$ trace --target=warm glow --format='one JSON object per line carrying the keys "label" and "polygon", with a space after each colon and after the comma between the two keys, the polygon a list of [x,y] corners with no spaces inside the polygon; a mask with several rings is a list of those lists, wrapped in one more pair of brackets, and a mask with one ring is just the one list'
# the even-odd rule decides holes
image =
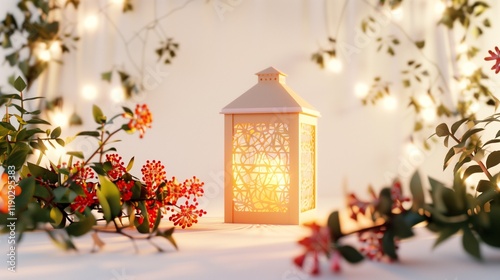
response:
{"label": "warm glow", "polygon": [[335,73],[339,73],[342,71],[343,67],[342,63],[338,58],[334,57],[333,57],[329,59],[326,64],[327,69]]}
{"label": "warm glow", "polygon": [[467,52],[467,48],[468,48],[467,44],[463,43],[459,44],[456,48],[456,52],[460,54],[466,53]]}
{"label": "warm glow", "polygon": [[473,74],[477,67],[476,66],[473,62],[469,61],[464,61],[466,62],[462,62],[459,67],[460,68],[460,72],[465,76],[470,76]]}
{"label": "warm glow", "polygon": [[123,5],[124,4],[124,0],[111,0],[112,3],[119,5]]}
{"label": "warm glow", "polygon": [[401,6],[399,6],[399,7],[391,11],[392,16],[394,20],[399,21],[401,21],[404,15],[404,14],[403,10]]}
{"label": "warm glow", "polygon": [[59,127],[64,127],[68,126],[69,119],[67,115],[60,111],[54,111],[50,117],[51,123],[56,127],[61,126]]}
{"label": "warm glow", "polygon": [[125,95],[124,91],[122,87],[116,87],[111,90],[111,96],[110,96],[113,101],[113,102],[118,103],[123,102],[125,99]]}
{"label": "warm glow", "polygon": [[467,79],[460,79],[459,83],[458,81],[458,86],[460,90],[464,90],[468,87],[469,83]]}
{"label": "warm glow", "polygon": [[437,114],[435,109],[433,108],[426,108],[421,111],[421,113],[420,113],[424,122],[429,124],[434,123],[437,117]]}
{"label": "warm glow", "polygon": [[45,49],[44,50],[40,50],[38,53],[38,58],[43,61],[47,61],[46,62],[51,60],[51,54],[49,50]]}
{"label": "warm glow", "polygon": [[354,92],[355,96],[358,98],[362,99],[366,97],[369,91],[369,88],[365,83],[359,82],[355,85]]}
{"label": "warm glow", "polygon": [[97,28],[99,21],[97,15],[91,14],[93,15],[89,15],[85,18],[83,23],[85,28],[89,30],[93,30]]}
{"label": "warm glow", "polygon": [[417,101],[420,106],[426,108],[432,107],[434,106],[434,102],[431,97],[427,94],[422,94],[417,97]]}
{"label": "warm glow", "polygon": [[480,108],[480,106],[479,102],[473,101],[472,102],[470,106],[469,106],[468,110],[470,114],[474,114],[478,112]]}
{"label": "warm glow", "polygon": [[88,100],[94,100],[97,96],[97,90],[95,86],[91,85],[86,85],[82,88],[82,92],[81,93],[84,98]]}
{"label": "warm glow", "polygon": [[442,0],[438,1],[436,1],[434,8],[436,15],[441,16],[442,16],[443,12],[445,11],[446,7],[445,2],[444,4]]}
{"label": "warm glow", "polygon": [[398,104],[397,100],[395,97],[391,96],[387,96],[383,98],[381,102],[382,102],[382,104],[383,108],[389,111],[392,111],[396,109]]}

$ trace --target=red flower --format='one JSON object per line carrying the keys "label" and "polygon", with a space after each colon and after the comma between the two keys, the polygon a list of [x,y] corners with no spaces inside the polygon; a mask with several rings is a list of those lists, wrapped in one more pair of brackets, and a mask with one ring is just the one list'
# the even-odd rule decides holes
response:
{"label": "red flower", "polygon": [[400,211],[404,211],[403,202],[408,202],[412,200],[408,197],[404,197],[402,193],[402,189],[401,184],[399,180],[395,180],[391,188],[391,197],[393,202],[392,209],[394,210],[398,209]]}
{"label": "red flower", "polygon": [[308,256],[312,256],[313,261],[312,265],[311,274],[316,275],[320,273],[319,266],[319,253],[329,256],[331,251],[330,246],[330,235],[328,227],[321,227],[315,223],[314,223],[304,225],[312,229],[312,235],[304,238],[297,242],[305,248],[305,252],[294,259],[294,263],[298,266],[302,268],[305,260]]}
{"label": "red flower", "polygon": [[495,60],[495,64],[492,66],[491,70],[495,70],[495,74],[498,74],[496,73],[500,72],[500,49],[497,47],[495,47],[495,52],[494,52],[490,50],[488,51],[490,55],[491,56],[483,58],[487,61],[494,60]]}
{"label": "red flower", "polygon": [[70,206],[73,211],[78,211],[82,213],[85,211],[86,207],[89,207],[96,203],[96,191],[95,184],[91,182],[85,183],[85,187],[81,186],[85,194],[84,195],[80,195],[75,198],[73,202]]}
{"label": "red flower", "polygon": [[131,118],[131,119],[128,124],[129,129],[132,131],[139,130],[140,134],[140,138],[143,138],[145,132],[145,128],[151,128],[152,119],[152,115],[147,105],[145,104],[141,105],[137,104],[135,109],[135,113],[132,117],[128,114],[124,113],[123,116]]}
{"label": "red flower", "polygon": [[[386,231],[386,227],[379,227],[379,228],[362,231],[358,233],[358,238],[362,245],[359,251],[368,258],[372,260],[388,262],[392,262],[392,259],[387,255],[385,253],[383,249],[383,243],[382,239]],[[396,247],[397,250],[397,244]]]}
{"label": "red flower", "polygon": [[110,162],[113,168],[109,171],[107,173],[109,177],[112,181],[115,181],[122,177],[126,172],[126,169],[123,162],[122,161],[122,157],[117,154],[107,154],[106,157],[106,161]]}
{"label": "red flower", "polygon": [[127,201],[131,199],[133,194],[132,190],[131,190],[135,183],[135,181],[130,181],[126,182],[126,181],[122,179],[118,181],[117,180],[116,185],[120,192],[122,201]]}
{"label": "red flower", "polygon": [[169,205],[173,205],[177,204],[178,199],[184,196],[185,192],[185,188],[179,184],[176,178],[172,176],[172,180],[167,181],[165,186],[167,193],[166,198],[165,196],[164,204]]}
{"label": "red flower", "polygon": [[177,210],[171,210],[177,213],[175,213],[170,216],[169,220],[174,222],[174,226],[181,226],[183,229],[187,227],[191,227],[193,224],[198,222],[198,217],[203,217],[201,216],[207,213],[207,212],[201,209],[196,209],[197,203],[191,205],[186,201],[185,205],[180,205]]}
{"label": "red flower", "polygon": [[338,273],[341,271],[340,260],[341,260],[341,256],[339,252],[338,251],[334,251],[331,258],[331,268],[333,272]]}
{"label": "red flower", "polygon": [[154,161],[156,160],[150,161],[148,160],[145,165],[141,168],[141,171],[143,176],[142,180],[145,182],[149,196],[150,195],[154,194],[159,186],[166,181],[166,175],[165,168],[160,161]]}

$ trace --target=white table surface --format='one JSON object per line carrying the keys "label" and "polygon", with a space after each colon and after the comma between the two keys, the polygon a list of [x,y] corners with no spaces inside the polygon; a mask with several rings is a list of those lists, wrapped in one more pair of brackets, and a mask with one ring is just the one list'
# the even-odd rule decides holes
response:
{"label": "white table surface", "polygon": [[[108,279],[112,280],[167,279],[268,279],[293,280],[318,279],[455,279],[500,279],[500,251],[485,246],[481,248],[485,260],[482,264],[473,260],[462,250],[460,236],[455,236],[433,251],[432,246],[434,239],[433,235],[423,228],[418,228],[416,237],[402,242],[399,251],[401,262],[394,264],[389,264],[366,261],[358,265],[342,264],[343,274],[336,275],[329,271],[327,261],[322,262],[322,273],[320,277],[313,277],[305,274],[295,268],[290,260],[303,250],[295,242],[309,233],[309,229],[299,226],[224,224],[222,218],[208,217],[203,219],[193,228],[176,231],[175,237],[180,248],[177,252],[166,240],[158,239],[156,243],[167,249],[168,253],[159,253],[145,241],[139,241],[140,252],[136,253],[131,243],[127,238],[112,234],[101,234],[101,238],[106,242],[106,246],[99,253],[90,253],[92,241],[89,235],[74,240],[80,252],[64,252],[55,247],[45,232],[35,232],[26,234],[17,251],[18,260],[16,273],[7,272],[7,264],[3,261],[0,270],[0,279]],[[1,236],[1,247],[6,249],[5,236]],[[355,245],[355,239],[351,239],[351,243]]]}

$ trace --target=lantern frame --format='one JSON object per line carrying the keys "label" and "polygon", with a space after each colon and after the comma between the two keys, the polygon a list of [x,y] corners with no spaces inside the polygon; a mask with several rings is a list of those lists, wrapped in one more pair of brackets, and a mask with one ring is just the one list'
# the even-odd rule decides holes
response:
{"label": "lantern frame", "polygon": [[319,113],[285,84],[285,74],[271,67],[257,73],[259,83],[222,109],[221,113],[225,115],[224,150],[224,164],[225,168],[224,189],[225,200],[224,221],[228,223],[298,224],[313,218],[317,202],[317,120]]}

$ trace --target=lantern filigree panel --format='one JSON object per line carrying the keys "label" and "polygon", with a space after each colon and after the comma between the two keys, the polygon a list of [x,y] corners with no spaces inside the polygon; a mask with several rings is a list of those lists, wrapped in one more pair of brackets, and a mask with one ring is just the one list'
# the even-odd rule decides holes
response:
{"label": "lantern filigree panel", "polygon": [[300,132],[300,212],[304,212],[315,208],[316,201],[315,200],[315,183],[316,178],[315,173],[316,168],[315,167],[315,152],[316,142],[315,136],[316,134],[314,125],[303,123],[301,123]]}
{"label": "lantern filigree panel", "polygon": [[239,123],[234,125],[233,130],[233,150],[232,154],[233,160],[232,168],[233,178],[233,199],[234,211],[241,212],[266,212],[287,213],[289,206],[290,178],[289,172],[290,170],[290,138],[288,125],[285,123]]}

